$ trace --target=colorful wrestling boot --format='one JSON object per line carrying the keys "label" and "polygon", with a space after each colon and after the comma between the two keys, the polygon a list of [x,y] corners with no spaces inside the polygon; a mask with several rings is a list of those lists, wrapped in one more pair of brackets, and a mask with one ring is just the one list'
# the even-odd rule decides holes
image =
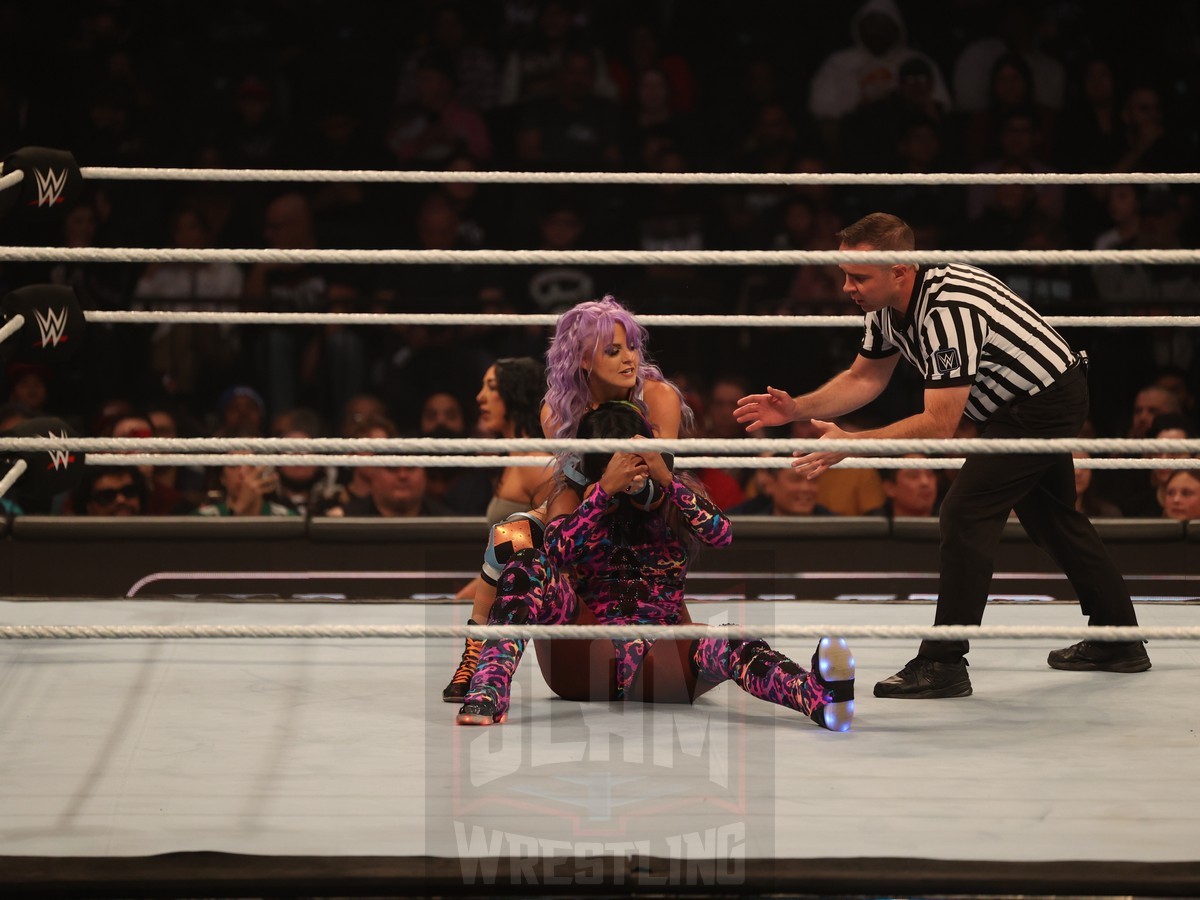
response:
{"label": "colorful wrestling boot", "polygon": [[485,697],[479,697],[475,700],[468,702],[461,707],[456,717],[456,724],[461,725],[484,726],[496,724],[503,724],[507,718],[507,710],[501,710],[498,704]]}
{"label": "colorful wrestling boot", "polygon": [[[443,690],[442,696],[444,702],[452,703],[464,701],[470,681],[476,670],[481,652],[485,641],[466,638],[464,648],[459,665],[449,683]],[[479,625],[473,619],[469,619],[467,625]]]}
{"label": "colorful wrestling boot", "polygon": [[802,708],[814,722],[830,730],[844,732],[850,729],[854,713],[854,692],[855,660],[844,638],[821,638],[813,655],[811,668],[801,689]]}

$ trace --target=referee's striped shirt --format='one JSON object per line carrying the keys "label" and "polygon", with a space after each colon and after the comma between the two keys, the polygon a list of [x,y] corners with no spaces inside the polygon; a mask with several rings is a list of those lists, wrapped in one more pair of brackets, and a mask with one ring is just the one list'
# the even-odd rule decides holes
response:
{"label": "referee's striped shirt", "polygon": [[890,307],[867,313],[861,355],[871,358],[884,358],[898,351],[921,372],[927,388],[972,385],[966,408],[967,416],[978,423],[986,422],[997,409],[1016,398],[1035,395],[1047,387],[1076,362],[1077,356],[1064,339],[1028,304],[999,279],[978,267],[955,264],[919,269],[907,313],[903,317]]}

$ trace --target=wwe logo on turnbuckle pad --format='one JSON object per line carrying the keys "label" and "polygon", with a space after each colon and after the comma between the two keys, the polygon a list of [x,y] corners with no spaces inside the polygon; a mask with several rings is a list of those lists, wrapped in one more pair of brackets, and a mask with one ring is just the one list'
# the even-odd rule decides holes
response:
{"label": "wwe logo on turnbuckle pad", "polygon": [[34,172],[37,184],[38,197],[36,206],[51,206],[63,202],[62,194],[66,186],[68,173],[66,169],[59,170],[47,169],[44,173],[38,170]]}
{"label": "wwe logo on turnbuckle pad", "polygon": [[60,341],[64,340],[68,318],[67,311],[65,307],[56,312],[52,309],[48,309],[43,316],[42,310],[34,310],[40,334],[40,346],[45,347],[52,346],[57,347]]}
{"label": "wwe logo on turnbuckle pad", "polygon": [[[51,450],[47,452],[50,460],[50,464],[47,469],[52,469],[56,471],[66,469],[72,461],[70,449],[63,449],[61,450]],[[47,433],[47,437],[52,439],[56,438],[65,442],[68,437],[65,431],[58,435],[51,431]]]}

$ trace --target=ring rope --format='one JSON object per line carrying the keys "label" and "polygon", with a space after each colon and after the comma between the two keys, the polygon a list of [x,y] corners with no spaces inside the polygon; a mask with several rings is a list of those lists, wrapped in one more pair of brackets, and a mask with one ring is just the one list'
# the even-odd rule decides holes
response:
{"label": "ring rope", "polygon": [[[84,464],[99,466],[224,466],[237,465],[272,466],[397,467],[456,468],[543,467],[554,460],[548,456],[514,456],[380,455],[260,454],[229,453],[225,454],[88,454]],[[694,456],[677,456],[674,461],[675,469],[781,469],[790,467],[791,461],[789,457]],[[852,457],[835,464],[834,469],[959,469],[963,464],[963,458]],[[1130,458],[1100,459],[1091,457],[1073,460],[1076,468],[1097,470],[1132,469],[1153,470],[1200,468],[1200,460],[1192,458],[1172,459],[1150,459]]]}
{"label": "ring rope", "polygon": [[1033,250],[873,251],[815,250],[707,250],[703,251],[613,250],[427,250],[405,249],[311,249],[62,247],[0,246],[0,261],[164,263],[182,263],[382,264],[647,265],[725,265],[748,266],[777,265],[839,265],[845,263],[879,265],[914,263],[925,265],[945,265],[950,255],[959,263],[1047,265],[1145,264],[1182,265],[1200,263],[1200,249]]}
{"label": "ring rope", "polygon": [[1106,627],[978,626],[743,625],[711,626],[693,624],[687,625],[170,625],[0,625],[0,640],[58,639],[430,639],[434,638],[515,639],[672,639],[691,640],[708,637],[744,640],[761,638],[784,639],[816,638],[834,635],[850,638],[899,638],[917,640],[1022,639],[1090,640],[1103,641],[1177,640],[1200,638],[1200,627],[1157,627],[1111,626]]}
{"label": "ring rope", "polygon": [[840,439],[710,438],[682,439],[577,438],[565,439],[527,438],[268,438],[243,437],[162,438],[56,437],[0,437],[0,450],[27,451],[72,450],[90,452],[223,451],[393,453],[573,452],[672,452],[707,451],[732,454],[799,451],[859,454],[876,451],[897,453],[974,454],[1051,453],[1079,451],[1107,454],[1183,453],[1200,455],[1200,439],[1120,438],[1007,439],[955,438]]}
{"label": "ring rope", "polygon": [[[435,313],[351,313],[145,310],[135,311],[85,310],[84,317],[90,323],[125,324],[178,323],[205,324],[289,324],[396,325],[413,324],[458,326],[467,325],[502,326],[556,325],[561,314],[457,314]],[[849,315],[801,316],[779,315],[663,315],[639,315],[639,322],[647,326],[756,327],[863,327],[863,317]],[[1052,326],[1103,327],[1200,327],[1200,316],[1049,316],[1044,319]]]}
{"label": "ring rope", "polygon": [[680,173],[608,172],[447,171],[349,170],[291,169],[220,169],[214,168],[81,166],[80,172],[84,179],[219,182],[432,183],[504,183],[527,184],[544,183],[660,185],[667,184],[736,185],[908,185],[1033,184],[1178,184],[1200,182],[1200,173],[786,173],[736,173],[714,172]]}

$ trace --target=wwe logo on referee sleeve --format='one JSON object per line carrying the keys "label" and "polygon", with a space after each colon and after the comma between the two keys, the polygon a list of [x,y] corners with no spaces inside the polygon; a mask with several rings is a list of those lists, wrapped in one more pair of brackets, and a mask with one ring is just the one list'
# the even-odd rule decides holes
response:
{"label": "wwe logo on referee sleeve", "polygon": [[62,195],[66,185],[68,173],[66,169],[56,172],[52,169],[48,169],[44,172],[35,169],[38,197],[36,206],[52,206],[63,201]]}
{"label": "wwe logo on referee sleeve", "polygon": [[957,348],[942,348],[934,351],[934,361],[936,369],[940,373],[945,373],[959,368],[961,364],[959,354]]}

